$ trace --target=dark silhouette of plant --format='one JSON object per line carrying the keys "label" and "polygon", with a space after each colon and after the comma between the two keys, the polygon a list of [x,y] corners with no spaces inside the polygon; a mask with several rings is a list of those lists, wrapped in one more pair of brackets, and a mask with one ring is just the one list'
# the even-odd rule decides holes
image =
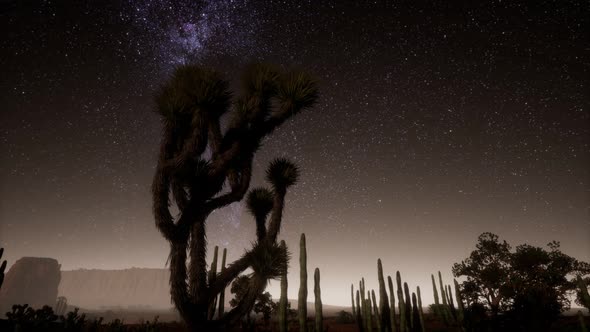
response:
{"label": "dark silhouette of plant", "polygon": [[[265,325],[268,326],[272,313],[277,311],[278,304],[272,301],[272,295],[268,292],[259,294],[252,309],[254,313],[262,315]],[[234,294],[234,298],[230,300],[230,306],[234,307],[238,305],[248,293],[250,282],[249,277],[242,275],[235,279],[231,287],[231,293]],[[251,321],[250,312],[246,316],[246,325],[251,325]]]}
{"label": "dark silhouette of plant", "polygon": [[462,293],[465,294],[467,301],[478,302],[482,299],[489,306],[494,316],[497,315],[503,302],[506,298],[505,291],[509,278],[510,262],[510,245],[505,241],[499,242],[497,235],[487,232],[480,235],[476,247],[477,250],[471,252],[470,256],[462,262],[454,264],[452,269],[455,277],[464,276],[468,279],[462,283]]}
{"label": "dark silhouette of plant", "polygon": [[[1,289],[4,280],[6,265],[7,267],[7,261],[5,260],[1,262],[0,269],[0,287]],[[4,248],[0,248],[0,261],[1,259],[3,254]]]}
{"label": "dark silhouette of plant", "polygon": [[78,315],[79,309],[80,308],[76,308],[72,311],[68,312],[65,316],[60,316],[60,320],[63,325],[64,331],[81,331],[87,322],[85,314]]}
{"label": "dark silhouette of plant", "polygon": [[58,320],[58,316],[54,314],[53,309],[49,306],[44,306],[40,309],[35,310],[34,308],[28,306],[28,304],[22,305],[12,305],[12,312],[7,312],[6,315],[10,324],[17,330],[22,331],[34,331],[49,330],[53,327],[52,325]]}
{"label": "dark silhouette of plant", "polygon": [[337,312],[335,320],[336,323],[341,324],[350,324],[355,322],[354,316],[349,312],[342,310],[338,312]]}
{"label": "dark silhouette of plant", "polygon": [[577,286],[576,293],[576,303],[583,306],[584,307],[589,310],[590,310],[590,294],[588,290],[588,288],[590,285],[588,281],[584,279],[579,275],[578,275],[576,279]]}
{"label": "dark silhouette of plant", "polygon": [[275,311],[278,306],[278,304],[272,301],[272,297],[269,292],[265,292],[259,296],[254,306],[253,311],[257,314],[262,315],[265,326],[269,326],[270,321],[272,313]]}
{"label": "dark silhouette of plant", "polygon": [[476,248],[465,261],[453,265],[453,274],[457,277],[463,276],[468,279],[461,284],[461,293],[470,307],[474,304],[482,304],[491,310],[494,323],[499,312],[505,312],[525,329],[538,329],[546,327],[564,310],[569,309],[570,303],[569,297],[576,292],[576,281],[573,277],[577,275],[587,275],[590,271],[587,263],[581,262],[561,252],[559,243],[554,241],[548,244],[549,250],[524,244],[517,246],[513,252],[505,240],[500,242],[497,235],[490,233],[484,233],[479,236]]}
{"label": "dark silhouette of plant", "polygon": [[[282,71],[268,65],[255,65],[248,69],[242,79],[243,95],[233,101],[228,83],[216,72],[192,65],[178,67],[172,77],[161,89],[157,97],[157,109],[164,126],[158,162],[152,185],[153,209],[157,228],[170,244],[170,280],[172,301],[190,330],[219,330],[236,322],[252,309],[259,294],[263,292],[269,280],[279,277],[287,267],[288,255],[277,243],[276,239],[281,227],[282,214],[287,188],[296,183],[298,175],[297,167],[285,159],[278,159],[272,162],[267,170],[267,178],[273,190],[263,189],[251,191],[249,209],[257,220],[257,241],[241,258],[229,265],[212,280],[208,280],[206,256],[206,221],[211,212],[243,199],[249,188],[254,155],[265,138],[292,116],[314,105],[318,94],[315,81],[304,73]],[[252,269],[249,291],[233,309],[214,320],[209,319],[208,310],[220,292],[240,274],[248,268]],[[172,217],[170,195],[179,212],[177,219]],[[221,119],[227,113],[229,120],[226,130],[222,130]]]}

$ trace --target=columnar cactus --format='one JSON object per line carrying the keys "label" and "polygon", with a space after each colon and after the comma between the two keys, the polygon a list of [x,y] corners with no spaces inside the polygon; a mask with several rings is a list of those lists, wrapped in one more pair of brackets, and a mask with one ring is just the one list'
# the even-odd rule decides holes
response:
{"label": "columnar cactus", "polygon": [[444,285],[442,280],[442,276],[440,271],[438,271],[438,275],[439,279],[440,289],[442,300],[442,304],[443,304],[441,313],[446,324],[449,324],[451,320],[451,316],[450,311],[447,300],[447,297]]}
{"label": "columnar cactus", "polygon": [[[7,265],[7,261],[5,259],[0,266],[0,288],[1,288],[4,278],[4,273]],[[3,254],[4,248],[0,248],[0,261],[1,259]]]}
{"label": "columnar cactus", "polygon": [[[214,284],[217,273],[218,248],[218,246],[214,246],[214,254],[209,273],[208,278],[209,285],[210,284]],[[208,312],[208,318],[209,320],[213,319],[215,312],[217,301],[217,297],[215,297],[211,303]]]}
{"label": "columnar cactus", "polygon": [[354,318],[356,321],[356,310],[355,306],[354,289],[354,284],[351,284],[351,299],[353,320]]}
{"label": "columnar cactus", "polygon": [[370,295],[369,297],[365,302],[365,306],[366,326],[366,331],[371,332],[373,331],[372,322],[372,308],[371,304]]}
{"label": "columnar cactus", "polygon": [[[288,289],[287,270],[284,270],[281,276],[281,284],[280,282],[281,291],[279,303],[279,318],[278,316],[279,323],[279,332],[288,332],[288,321],[287,317],[288,305],[287,291]],[[286,244],[283,239],[279,245],[286,250]],[[225,257],[225,250],[224,252],[224,259]]]}
{"label": "columnar cactus", "polygon": [[440,306],[439,297],[437,288],[435,280],[434,275],[431,274],[432,283],[434,296],[434,305],[435,303],[434,310],[434,314],[442,318],[442,312],[439,312]]}
{"label": "columnar cactus", "polygon": [[[225,289],[223,289],[220,293],[219,297],[218,314],[218,318],[220,318],[223,316],[225,307]],[[226,264],[227,248],[224,248],[223,250],[221,267],[221,271],[222,275],[225,272]]]}
{"label": "columnar cactus", "polygon": [[412,331],[414,332],[418,332],[422,331],[422,329],[419,311],[417,301],[416,293],[412,293],[412,320],[411,318],[412,324]]}
{"label": "columnar cactus", "polygon": [[424,317],[423,308],[422,304],[420,287],[418,285],[417,290],[417,296],[419,315],[419,319],[421,328],[421,332],[425,332]]}
{"label": "columnar cactus", "polygon": [[373,309],[374,319],[375,325],[378,331],[381,331],[381,326],[380,317],[379,306],[376,300],[376,298],[374,290],[371,290],[372,305]]}
{"label": "columnar cactus", "polygon": [[315,307],[315,332],[323,332],[323,320],[322,303],[321,299],[320,276],[320,271],[317,267],[314,272],[314,285]]}
{"label": "columnar cactus", "polygon": [[406,332],[407,330],[407,324],[409,324],[409,322],[406,318],[406,307],[404,299],[404,293],[401,282],[401,276],[399,271],[397,271],[396,274],[397,291],[398,299],[398,305],[400,313],[400,332]]}
{"label": "columnar cactus", "polygon": [[308,294],[307,287],[307,273],[306,244],[305,235],[303,232],[300,239],[300,284],[298,300],[299,324],[300,328],[300,332],[307,332],[307,298]]}
{"label": "columnar cactus", "polygon": [[392,332],[396,332],[397,328],[396,325],[397,325],[396,321],[395,310],[395,300],[394,289],[392,280],[391,276],[388,276],[388,284],[390,296],[390,314],[391,330]]}
{"label": "columnar cactus", "polygon": [[368,328],[368,322],[367,320],[368,318],[366,314],[367,310],[366,305],[366,300],[365,286],[365,282],[364,278],[361,278],[361,280],[359,283],[360,292],[361,296],[361,300],[363,317],[363,324],[365,328]]}
{"label": "columnar cactus", "polygon": [[411,331],[412,328],[413,330],[414,325],[412,313],[412,307],[411,298],[408,285],[407,282],[404,282],[405,305],[406,326],[407,325]]}
{"label": "columnar cactus", "polygon": [[357,307],[356,314],[356,319],[358,327],[360,332],[364,331],[364,321],[363,323],[364,316],[364,312],[362,312],[363,305],[362,307],[360,304],[360,292],[358,289],[356,292],[356,309]]}
{"label": "columnar cactus", "polygon": [[390,308],[389,301],[385,284],[385,281],[383,273],[383,269],[381,259],[378,259],[378,269],[379,291],[379,297],[380,323],[380,331],[387,332],[391,332],[391,325]]}

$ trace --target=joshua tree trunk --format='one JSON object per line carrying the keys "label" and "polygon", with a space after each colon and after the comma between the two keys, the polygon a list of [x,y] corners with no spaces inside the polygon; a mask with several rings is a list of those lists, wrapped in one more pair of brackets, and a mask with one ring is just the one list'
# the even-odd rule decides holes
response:
{"label": "joshua tree trunk", "polygon": [[[267,179],[272,186],[272,190],[261,188],[252,190],[249,196],[249,209],[255,217],[257,226],[257,240],[251,249],[220,272],[207,270],[207,254],[206,225],[208,217],[212,212],[242,200],[249,188],[254,155],[264,139],[294,114],[313,105],[317,98],[316,83],[303,73],[285,73],[268,66],[252,66],[243,77],[244,95],[232,102],[229,84],[216,73],[196,66],[188,65],[179,67],[168,82],[163,85],[157,98],[157,110],[163,121],[163,133],[158,161],[152,184],[152,200],[156,226],[170,245],[169,255],[171,296],[173,303],[190,330],[209,331],[223,330],[234,324],[251,310],[257,297],[265,288],[269,280],[277,278],[287,269],[288,252],[277,244],[287,188],[296,183],[298,168],[287,160],[279,159],[272,162],[267,171]],[[216,320],[212,320],[215,301],[233,279],[249,268],[253,269],[248,293],[237,306]],[[228,127],[223,134],[221,127],[221,117],[227,113],[231,114]],[[179,213],[177,219],[172,216],[171,203],[177,207]]]}

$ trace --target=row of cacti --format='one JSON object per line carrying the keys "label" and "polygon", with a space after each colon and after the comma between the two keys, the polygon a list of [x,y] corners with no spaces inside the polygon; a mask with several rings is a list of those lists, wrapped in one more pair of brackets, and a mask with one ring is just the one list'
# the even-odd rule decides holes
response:
{"label": "row of cacti", "polygon": [[[307,298],[308,294],[307,283],[307,255],[305,234],[302,234],[300,240],[300,254],[299,258],[300,268],[300,284],[298,296],[298,311],[299,331],[304,332],[308,332],[307,319]],[[287,293],[288,287],[287,274],[286,270],[281,277],[281,292],[278,311],[279,332],[288,332],[288,319],[287,321],[288,305]],[[315,317],[314,332],[323,332],[323,311],[321,298],[320,275],[320,271],[317,267],[314,272],[314,286],[315,308]],[[284,241],[281,241],[281,246],[286,246]]]}
{"label": "row of cacti", "polygon": [[[434,275],[431,275],[435,304],[433,308],[434,314],[443,320],[448,327],[450,325],[457,326],[463,331],[464,317],[464,305],[458,282],[454,279],[453,281],[455,289],[455,296],[456,302],[453,298],[453,294],[451,285],[444,285],[441,273],[439,270],[438,275],[440,289],[437,289]],[[442,299],[442,306],[439,300],[439,291]]]}
{"label": "row of cacti", "polygon": [[[354,283],[351,287],[351,296],[352,312],[360,331],[371,331],[375,329],[382,332],[425,332],[423,307],[420,287],[416,287],[416,291],[411,293],[407,282],[402,283],[400,271],[396,271],[396,281],[397,291],[394,293],[394,285],[391,276],[387,276],[389,295],[386,287],[381,259],[377,261],[379,288],[379,302],[377,302],[374,290],[368,291],[365,287],[365,279],[361,278],[358,289],[355,294]],[[463,331],[464,313],[464,305],[458,282],[454,280],[455,293],[453,298],[452,285],[445,285],[440,272],[438,272],[438,288],[433,274],[431,275],[434,295],[434,306],[432,306],[435,315],[443,320],[446,325],[458,326]],[[395,297],[397,293],[397,311],[400,314],[396,314],[396,304]]]}
{"label": "row of cacti", "polygon": [[[423,311],[421,305],[422,301],[419,286],[416,292],[411,293],[408,284],[404,282],[402,287],[402,280],[399,271],[396,274],[396,278],[397,292],[394,292],[394,284],[390,275],[387,279],[388,281],[389,295],[386,288],[381,259],[378,263],[379,297],[378,303],[374,290],[367,291],[365,287],[365,281],[363,277],[359,283],[359,288],[356,292],[356,302],[354,297],[355,293],[354,289],[354,285],[351,285],[351,298],[353,314],[361,331],[373,331],[374,329],[385,332],[424,332],[424,324]],[[396,314],[396,305],[395,300],[397,294],[399,318]]]}

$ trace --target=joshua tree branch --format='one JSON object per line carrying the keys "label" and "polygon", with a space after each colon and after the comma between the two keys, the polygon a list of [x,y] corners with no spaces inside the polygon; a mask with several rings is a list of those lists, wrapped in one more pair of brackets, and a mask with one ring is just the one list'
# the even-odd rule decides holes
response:
{"label": "joshua tree branch", "polygon": [[183,165],[188,160],[193,157],[201,155],[207,147],[208,141],[207,136],[209,124],[206,120],[204,116],[196,116],[193,120],[193,129],[190,136],[183,145],[181,150],[173,157],[165,161],[164,165],[166,169],[176,169]]}
{"label": "joshua tree branch", "polygon": [[275,242],[281,226],[281,223],[284,206],[284,201],[286,193],[286,189],[279,189],[275,191],[274,195],[273,208],[271,214],[268,230],[267,237],[267,241]]}
{"label": "joshua tree branch", "polygon": [[153,180],[152,187],[153,213],[154,213],[156,225],[159,230],[168,241],[171,241],[175,235],[175,229],[174,220],[170,212],[169,206],[170,174],[164,170],[164,164],[167,157],[172,153],[173,147],[173,141],[171,132],[171,128],[167,128],[162,141],[160,151],[160,156]]}
{"label": "joshua tree branch", "polygon": [[220,120],[218,117],[217,119],[213,119],[210,123],[209,128],[209,142],[212,154],[212,159],[216,158],[219,152],[220,146],[221,148],[222,136],[220,126]]}
{"label": "joshua tree branch", "polygon": [[172,185],[171,183],[172,190],[174,197],[174,199],[179,210],[182,211],[187,207],[189,199],[186,191],[184,186],[182,182],[178,180],[172,180]]}
{"label": "joshua tree branch", "polygon": [[209,294],[213,295],[217,294],[227,287],[227,285],[237,277],[250,266],[250,260],[249,253],[246,253],[240,258],[225,268],[225,270],[216,276],[215,281],[209,288]]}
{"label": "joshua tree branch", "polygon": [[251,311],[259,294],[263,292],[266,287],[267,282],[266,278],[259,277],[255,272],[251,278],[250,285],[248,292],[244,297],[238,304],[238,305],[231,310],[221,318],[217,322],[222,325],[228,324],[231,325],[235,323],[237,320],[246,315]]}
{"label": "joshua tree branch", "polygon": [[207,251],[207,244],[205,228],[205,220],[200,218],[191,226],[190,249],[190,263],[189,267],[190,271],[189,276],[190,289],[189,290],[192,301],[198,303],[199,301],[199,297],[202,296],[203,292],[207,287],[206,255]]}
{"label": "joshua tree branch", "polygon": [[[251,160],[245,164],[240,176],[238,180],[234,180],[235,182],[230,186],[232,187],[231,191],[220,196],[214,198],[207,202],[206,210],[211,211],[215,210],[228,205],[234,202],[240,201],[244,196],[249,188],[251,177]],[[234,181],[230,181],[231,184]]]}

